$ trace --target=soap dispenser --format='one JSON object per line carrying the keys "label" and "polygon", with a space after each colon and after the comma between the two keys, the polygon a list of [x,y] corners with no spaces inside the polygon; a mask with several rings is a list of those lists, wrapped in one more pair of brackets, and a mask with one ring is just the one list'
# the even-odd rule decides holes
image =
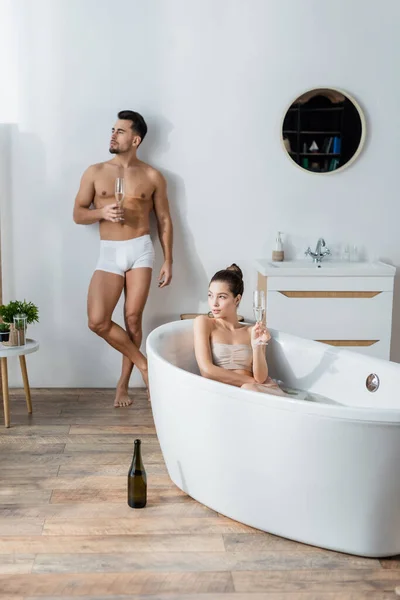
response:
{"label": "soap dispenser", "polygon": [[272,261],[279,261],[279,262],[284,260],[284,256],[283,245],[281,237],[281,232],[278,231],[276,238],[275,249],[272,253]]}

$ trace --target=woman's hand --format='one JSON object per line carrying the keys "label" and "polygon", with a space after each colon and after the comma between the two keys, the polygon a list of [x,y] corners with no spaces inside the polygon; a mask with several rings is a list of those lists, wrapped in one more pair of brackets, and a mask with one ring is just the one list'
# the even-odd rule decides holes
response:
{"label": "woman's hand", "polygon": [[262,322],[258,322],[251,328],[251,343],[253,350],[260,346],[264,346],[268,344],[268,341],[272,338],[268,330]]}

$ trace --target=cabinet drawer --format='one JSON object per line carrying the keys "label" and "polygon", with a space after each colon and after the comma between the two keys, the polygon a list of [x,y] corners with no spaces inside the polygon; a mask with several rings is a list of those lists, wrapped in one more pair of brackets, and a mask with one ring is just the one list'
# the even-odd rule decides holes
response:
{"label": "cabinet drawer", "polygon": [[324,297],[303,297],[286,295],[280,291],[268,291],[266,313],[267,325],[272,328],[310,339],[352,340],[378,340],[388,337],[390,340],[391,330],[392,304],[392,292],[379,292],[372,296],[356,297],[349,296],[345,297],[338,296]]}
{"label": "cabinet drawer", "polygon": [[394,283],[394,277],[270,277],[265,277],[259,273],[260,283],[263,281],[269,291],[296,290],[327,290],[368,291],[368,290],[393,292]]}

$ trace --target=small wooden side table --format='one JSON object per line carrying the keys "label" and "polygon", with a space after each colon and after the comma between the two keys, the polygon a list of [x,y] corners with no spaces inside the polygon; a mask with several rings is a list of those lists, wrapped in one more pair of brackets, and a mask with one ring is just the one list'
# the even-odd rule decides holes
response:
{"label": "small wooden side table", "polygon": [[[214,318],[212,314],[212,313],[185,313],[180,315],[180,319],[183,320],[190,319],[194,319],[198,316],[202,314],[206,315],[207,314],[210,318]],[[238,315],[238,321],[240,322],[244,322],[244,317],[240,315]]]}
{"label": "small wooden side table", "polygon": [[29,383],[26,364],[25,355],[35,352],[39,349],[39,343],[35,340],[27,338],[25,346],[10,346],[8,347],[0,344],[0,359],[1,365],[2,387],[5,426],[6,428],[10,427],[9,389],[8,384],[8,358],[17,356],[19,357],[28,413],[32,414],[32,407]]}

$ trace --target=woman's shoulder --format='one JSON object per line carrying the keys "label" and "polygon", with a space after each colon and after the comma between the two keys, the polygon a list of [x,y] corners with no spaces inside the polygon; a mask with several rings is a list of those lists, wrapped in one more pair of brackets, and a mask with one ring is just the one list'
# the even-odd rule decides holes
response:
{"label": "woman's shoulder", "polygon": [[211,320],[209,316],[205,314],[200,314],[202,315],[199,315],[194,318],[194,322],[197,323],[206,324],[211,323]]}
{"label": "woman's shoulder", "polygon": [[197,331],[204,331],[211,332],[213,329],[215,325],[212,319],[206,315],[200,315],[194,318],[194,330]]}

